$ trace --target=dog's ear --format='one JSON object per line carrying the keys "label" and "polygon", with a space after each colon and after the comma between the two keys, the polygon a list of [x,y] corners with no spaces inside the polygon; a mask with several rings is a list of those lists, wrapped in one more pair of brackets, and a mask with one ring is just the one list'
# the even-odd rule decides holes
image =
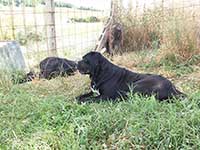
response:
{"label": "dog's ear", "polygon": [[100,72],[101,68],[101,56],[99,55],[100,54],[95,52],[93,55],[95,55],[94,59],[95,59],[93,62],[92,66],[91,64],[91,76],[93,77],[97,77]]}

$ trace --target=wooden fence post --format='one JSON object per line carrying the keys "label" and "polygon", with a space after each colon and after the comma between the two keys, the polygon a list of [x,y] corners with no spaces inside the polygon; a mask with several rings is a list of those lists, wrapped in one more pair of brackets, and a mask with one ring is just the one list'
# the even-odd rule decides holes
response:
{"label": "wooden fence post", "polygon": [[9,1],[10,9],[11,22],[12,30],[12,38],[15,39],[15,31],[14,18],[14,9],[13,11],[15,3],[15,2],[16,1],[13,0]]}
{"label": "wooden fence post", "polygon": [[55,11],[54,0],[45,0],[46,6],[45,16],[45,20],[47,31],[47,42],[49,54],[51,56],[57,56],[58,54],[57,55],[56,39],[56,35],[55,18]]}

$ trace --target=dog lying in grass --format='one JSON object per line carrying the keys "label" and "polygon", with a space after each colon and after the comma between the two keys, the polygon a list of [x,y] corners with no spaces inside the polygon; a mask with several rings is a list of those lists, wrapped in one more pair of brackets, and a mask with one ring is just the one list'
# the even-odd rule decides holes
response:
{"label": "dog lying in grass", "polygon": [[[49,80],[58,76],[73,75],[74,73],[77,69],[77,63],[74,61],[68,60],[64,58],[54,57],[48,57],[46,58],[40,62],[39,66],[40,68],[39,78],[42,78],[49,79]],[[22,75],[16,75],[12,77],[13,79],[11,80],[15,83],[21,84],[24,83],[33,81],[38,75],[32,71],[31,71],[26,74]]]}
{"label": "dog lying in grass", "polygon": [[93,97],[93,93],[92,91],[86,94],[77,97],[78,102],[80,103],[89,101],[94,102],[98,102],[101,100],[110,100],[108,99],[115,100],[121,97],[126,97],[127,93],[131,90],[131,92],[140,94],[148,96],[155,95],[155,98],[161,101],[180,96],[184,96],[184,94],[175,88],[175,87],[169,80],[162,76],[153,74],[142,74],[133,72],[126,69],[113,64],[107,60],[104,56],[97,52],[90,52],[84,56],[82,60],[78,62],[78,69],[81,74],[89,74],[91,81],[91,88],[98,91],[100,95]]}
{"label": "dog lying in grass", "polygon": [[69,75],[73,75],[74,73],[77,69],[77,63],[74,61],[68,60],[64,58],[54,57],[48,57],[46,58],[40,62],[39,67],[40,67],[40,71],[39,78],[51,79],[56,77],[60,75],[61,76]]}

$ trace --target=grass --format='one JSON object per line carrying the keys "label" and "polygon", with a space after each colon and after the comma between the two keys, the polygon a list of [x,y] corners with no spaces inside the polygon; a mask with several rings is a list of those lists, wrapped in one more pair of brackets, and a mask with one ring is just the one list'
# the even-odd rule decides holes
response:
{"label": "grass", "polygon": [[[136,95],[137,96],[130,95],[128,101],[114,104],[105,102],[100,104],[80,105],[76,104],[73,98],[69,98],[63,92],[50,92],[46,95],[43,94],[40,88],[35,89],[34,85],[27,85],[24,87],[14,86],[7,95],[0,94],[1,100],[0,110],[1,114],[0,133],[0,141],[2,149],[74,149],[101,149],[105,148],[112,149],[127,149],[131,148],[136,149],[190,149],[188,148],[196,149],[200,148],[199,136],[200,130],[200,114],[199,103],[200,93],[197,93],[190,96],[190,100],[171,104],[167,103],[158,103],[153,97],[147,98],[142,98]],[[44,93],[47,92],[44,87]]]}
{"label": "grass", "polygon": [[[49,81],[45,80],[34,80],[33,82],[19,85],[11,82],[8,75],[0,74],[0,149],[35,149],[70,149],[74,150],[83,149],[158,149],[200,149],[200,83],[200,62],[199,49],[196,42],[198,41],[195,34],[197,28],[192,28],[196,25],[195,21],[190,24],[189,20],[176,21],[175,19],[179,14],[175,12],[171,15],[166,14],[163,22],[161,11],[157,11],[147,11],[145,15],[139,20],[134,20],[131,15],[126,15],[126,20],[122,20],[125,28],[125,51],[130,51],[120,56],[115,56],[113,59],[116,64],[123,66],[137,72],[144,72],[160,74],[172,80],[176,87],[188,95],[188,98],[183,101],[175,101],[174,103],[158,102],[152,97],[143,97],[136,95],[130,94],[127,100],[117,103],[106,102],[81,105],[78,105],[75,100],[76,96],[89,90],[89,78],[78,74],[74,76],[63,78],[57,78]],[[146,49],[146,51],[131,51]],[[187,14],[182,16],[187,18]]]}
{"label": "grass", "polygon": [[[70,149],[74,150],[83,149],[200,149],[200,105],[199,101],[200,97],[200,87],[198,75],[200,70],[194,69],[192,73],[185,72],[182,76],[167,76],[175,70],[173,68],[166,70],[161,66],[153,65],[146,70],[145,62],[149,56],[144,52],[137,53],[133,52],[119,56],[115,56],[114,61],[119,65],[124,66],[138,72],[150,72],[164,75],[172,80],[180,90],[188,93],[188,98],[183,101],[177,101],[173,103],[159,102],[152,97],[141,97],[137,95],[130,94],[127,100],[117,103],[106,102],[81,105],[78,105],[75,100],[76,96],[89,90],[89,77],[78,74],[74,76],[63,78],[57,78],[49,81],[45,80],[36,80],[30,83],[18,85],[9,84],[3,80],[5,84],[0,84],[0,113],[1,117],[0,126],[0,149]],[[152,52],[152,58],[157,55],[157,52]],[[145,60],[142,66],[141,60]],[[197,78],[194,77],[196,72]]]}
{"label": "grass", "polygon": [[145,50],[153,50],[158,49],[160,50],[160,54],[157,59],[161,60],[168,55],[174,55],[174,57],[180,61],[185,62],[183,61],[188,61],[191,57],[200,53],[199,40],[199,33],[198,22],[199,16],[198,9],[194,7],[192,10],[190,8],[180,9],[173,9],[181,5],[175,6],[172,4],[167,7],[160,6],[152,9],[146,8],[143,13],[137,14],[137,10],[132,11],[123,9],[117,15],[116,20],[122,24],[124,33],[123,43],[124,43],[123,47],[120,51],[121,53],[125,52]]}

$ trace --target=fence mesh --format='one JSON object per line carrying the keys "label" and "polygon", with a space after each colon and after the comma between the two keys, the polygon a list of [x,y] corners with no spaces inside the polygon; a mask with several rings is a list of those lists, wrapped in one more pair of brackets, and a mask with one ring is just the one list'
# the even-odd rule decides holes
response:
{"label": "fence mesh", "polygon": [[[48,56],[56,55],[61,57],[65,57],[75,59],[88,51],[93,49],[110,14],[111,4],[111,0],[103,0],[99,1],[89,0],[20,0],[0,0],[0,40],[15,40],[19,42],[29,67],[31,67],[39,63],[39,61]],[[199,43],[198,33],[200,14],[200,0],[113,0],[117,5],[115,12],[114,19],[123,25],[124,29],[124,50],[148,47],[148,45],[154,48],[155,42],[166,43],[173,40],[178,42],[184,46],[179,40],[186,30],[191,33],[195,32],[197,43]],[[185,34],[186,38],[190,39],[189,33]],[[141,47],[139,46],[140,42],[143,43]],[[189,47],[191,43],[188,43],[187,47]],[[169,26],[170,24],[174,24],[174,26]],[[179,24],[183,25],[180,28]],[[192,30],[187,30],[189,28]]]}
{"label": "fence mesh", "polygon": [[118,22],[122,24],[124,33],[123,40],[123,47],[122,52],[138,50],[151,49],[159,49],[160,55],[163,53],[173,53],[179,57],[181,57],[181,60],[185,60],[200,52],[200,32],[199,23],[200,15],[199,11],[200,7],[200,0],[115,0],[118,2],[118,6],[117,13],[115,19]]}
{"label": "fence mesh", "polygon": [[66,0],[68,1],[60,0],[36,0],[32,1],[26,0],[0,0],[0,41],[15,40],[19,42],[27,62],[26,62],[29,67],[36,65],[43,59],[48,56],[56,55],[60,57],[64,57],[72,59],[79,57],[87,51],[91,50],[94,48],[101,31],[103,27],[104,23],[109,16],[110,8],[110,1],[104,0],[100,2],[95,2],[91,0]]}

